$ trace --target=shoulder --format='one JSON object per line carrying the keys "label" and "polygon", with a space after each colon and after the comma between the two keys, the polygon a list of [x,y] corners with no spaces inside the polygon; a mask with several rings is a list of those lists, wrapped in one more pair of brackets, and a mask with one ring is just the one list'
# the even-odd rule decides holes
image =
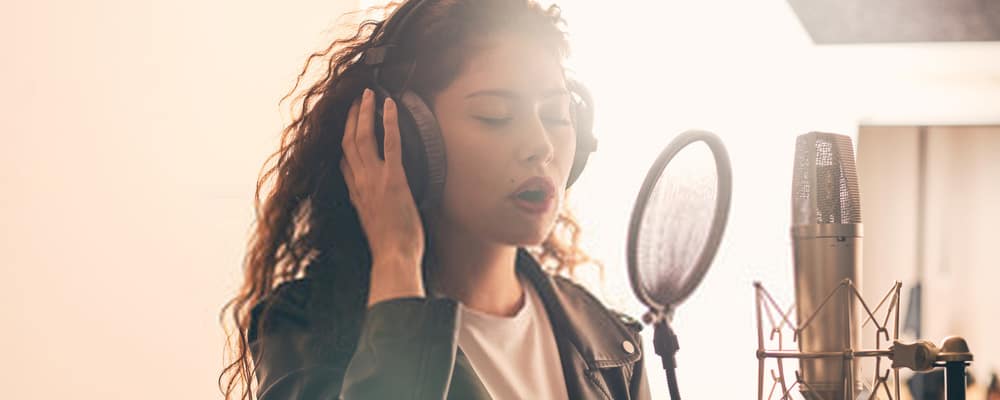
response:
{"label": "shoulder", "polygon": [[643,327],[642,323],[634,318],[622,312],[616,310],[610,309],[608,310],[614,315],[625,325],[635,332],[640,332]]}
{"label": "shoulder", "polygon": [[553,279],[558,290],[568,295],[586,302],[589,306],[597,308],[606,312],[611,318],[622,326],[627,328],[636,334],[641,331],[643,326],[639,321],[620,311],[607,307],[592,293],[582,285],[568,278],[557,275],[552,275]]}
{"label": "shoulder", "polygon": [[312,284],[312,280],[308,278],[302,278],[284,282],[280,284],[256,302],[251,309],[248,330],[248,340],[253,341],[258,335],[258,329],[270,331],[291,326],[307,327],[309,318],[307,310]]}

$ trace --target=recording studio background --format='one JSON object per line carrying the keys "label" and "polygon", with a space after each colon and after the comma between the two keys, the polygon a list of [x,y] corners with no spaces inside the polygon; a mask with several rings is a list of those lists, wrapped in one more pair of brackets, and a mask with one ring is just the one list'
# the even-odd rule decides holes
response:
{"label": "recording studio background", "polygon": [[[573,44],[572,69],[591,89],[597,101],[596,130],[602,144],[573,190],[571,202],[582,221],[586,248],[607,265],[603,285],[594,272],[581,271],[581,279],[608,304],[638,317],[644,311],[632,296],[625,273],[625,238],[630,210],[646,170],[664,145],[686,128],[713,130],[725,141],[732,159],[734,191],[729,224],[717,257],[698,290],[678,309],[672,325],[681,337],[677,376],[686,398],[751,399],[757,389],[752,281],[760,280],[785,303],[793,301],[789,211],[794,137],[813,130],[851,135],[856,145],[865,229],[863,284],[865,297],[879,296],[897,279],[903,282],[902,312],[909,313],[911,287],[921,282],[920,337],[936,342],[951,333],[966,337],[976,358],[969,370],[977,383],[969,390],[981,398],[992,373],[1000,370],[1000,274],[995,255],[1000,198],[1000,53],[995,6],[970,0],[949,2],[950,8],[926,1],[863,7],[863,1],[833,2],[834,9],[792,1],[561,1]],[[21,399],[219,399],[216,379],[223,365],[223,335],[217,313],[236,288],[250,223],[254,185],[262,161],[275,147],[288,113],[276,103],[292,85],[305,57],[342,31],[340,14],[372,3],[348,0],[279,2],[192,1],[150,2],[42,0],[7,4],[0,18],[0,248],[3,283],[0,292],[5,397]],[[661,373],[649,377],[655,399],[668,398]],[[660,364],[646,342],[650,371]]]}

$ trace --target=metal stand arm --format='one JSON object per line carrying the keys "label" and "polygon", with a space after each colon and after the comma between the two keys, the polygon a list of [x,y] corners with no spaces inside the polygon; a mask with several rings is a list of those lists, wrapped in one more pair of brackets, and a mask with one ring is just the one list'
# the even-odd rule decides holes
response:
{"label": "metal stand arm", "polygon": [[660,356],[667,380],[671,400],[681,400],[678,388],[675,370],[676,370],[676,353],[679,349],[679,343],[676,335],[665,318],[661,318],[654,326],[654,336],[653,340],[655,353]]}

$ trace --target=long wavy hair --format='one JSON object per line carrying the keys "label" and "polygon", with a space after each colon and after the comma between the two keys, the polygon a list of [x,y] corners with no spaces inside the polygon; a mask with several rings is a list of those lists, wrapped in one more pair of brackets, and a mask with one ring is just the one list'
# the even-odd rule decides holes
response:
{"label": "long wavy hair", "polygon": [[[399,19],[395,12],[406,3],[392,3],[386,6],[369,9],[367,15],[381,14],[389,17],[363,20],[351,37],[335,40],[325,49],[309,56],[292,89],[279,102],[292,98],[292,121],[283,129],[279,148],[267,158],[258,177],[255,196],[256,217],[243,264],[244,280],[236,295],[224,305],[220,313],[220,322],[227,335],[226,366],[219,376],[218,385],[226,399],[252,399],[255,389],[255,374],[247,340],[252,308],[284,282],[321,273],[331,275],[337,300],[327,312],[337,315],[357,315],[363,312],[368,293],[369,270],[342,264],[322,271],[312,262],[335,249],[368,249],[356,212],[349,204],[345,183],[339,169],[342,136],[349,106],[371,82],[371,68],[359,60],[367,49],[383,44],[385,29],[393,30]],[[544,8],[530,0],[427,0],[406,24],[396,51],[412,59],[403,84],[426,100],[448,85],[460,70],[463,61],[476,51],[480,39],[497,32],[516,32],[529,34],[561,59],[568,57],[568,45],[559,8],[554,5]],[[567,206],[560,210],[553,230],[540,245],[526,248],[541,264],[547,272],[572,278],[577,265],[591,264],[603,272],[603,264],[585,254],[579,247],[580,228]],[[303,90],[298,90],[315,63],[322,63],[320,78]],[[339,323],[336,329],[357,329],[360,320]],[[262,203],[261,194],[268,189],[266,198]]]}

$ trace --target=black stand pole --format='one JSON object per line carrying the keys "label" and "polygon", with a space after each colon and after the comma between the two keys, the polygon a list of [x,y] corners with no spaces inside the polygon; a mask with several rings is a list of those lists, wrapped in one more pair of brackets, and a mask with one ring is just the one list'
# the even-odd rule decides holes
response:
{"label": "black stand pole", "polygon": [[961,361],[953,361],[945,363],[945,380],[946,400],[966,400],[966,373],[965,371],[966,363]]}
{"label": "black stand pole", "polygon": [[654,336],[653,340],[655,353],[661,357],[667,380],[671,400],[680,400],[681,398],[679,393],[675,371],[676,367],[676,362],[675,355],[679,348],[679,345],[677,337],[665,318],[661,318],[654,326]]}

